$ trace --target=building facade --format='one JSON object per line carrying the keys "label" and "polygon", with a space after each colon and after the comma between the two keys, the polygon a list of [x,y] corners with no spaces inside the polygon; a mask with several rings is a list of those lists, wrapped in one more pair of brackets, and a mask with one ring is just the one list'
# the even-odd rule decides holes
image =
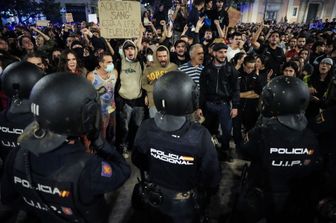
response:
{"label": "building facade", "polygon": [[88,19],[88,15],[97,13],[97,0],[59,0],[56,2],[60,2],[61,6],[61,11],[63,18],[64,22],[65,20],[65,13],[72,13],[74,21],[76,22],[87,21]]}
{"label": "building facade", "polygon": [[308,23],[315,19],[329,19],[329,21],[336,17],[336,0],[255,0],[254,3],[246,4],[241,6],[241,22],[245,23],[246,22],[260,22],[264,20],[274,20],[278,22],[286,21],[290,23]]}

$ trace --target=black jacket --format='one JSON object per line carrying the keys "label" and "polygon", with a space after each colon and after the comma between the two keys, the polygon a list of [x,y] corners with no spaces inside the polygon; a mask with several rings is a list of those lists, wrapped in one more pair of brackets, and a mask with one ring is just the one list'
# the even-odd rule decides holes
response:
{"label": "black jacket", "polygon": [[227,102],[232,102],[232,108],[238,108],[240,99],[240,90],[238,78],[238,73],[235,69],[231,63],[226,62],[224,66],[218,67],[212,63],[205,67],[202,72],[200,78],[200,107],[203,108],[206,101],[218,102],[222,101]]}
{"label": "black jacket", "polygon": [[317,139],[312,131],[308,128],[303,129],[302,131],[291,129],[283,125],[274,117],[251,130],[248,134],[246,142],[240,147],[240,152],[248,158],[251,162],[247,182],[253,187],[260,188],[263,192],[263,202],[266,209],[265,213],[272,219],[281,216],[284,218],[282,222],[304,222],[302,221],[294,221],[288,216],[303,217],[297,210],[300,210],[310,216],[316,204],[313,195],[318,185],[316,180],[319,175],[320,168],[319,147]]}
{"label": "black jacket", "polygon": [[132,157],[132,161],[140,170],[147,171],[149,175],[150,181],[160,186],[179,192],[199,188],[215,191],[219,185],[220,177],[220,167],[218,162],[217,153],[211,140],[211,137],[207,129],[200,125],[195,123],[188,122],[184,124],[181,129],[173,132],[166,132],[158,128],[153,119],[148,119],[143,122],[138,131],[135,139]]}

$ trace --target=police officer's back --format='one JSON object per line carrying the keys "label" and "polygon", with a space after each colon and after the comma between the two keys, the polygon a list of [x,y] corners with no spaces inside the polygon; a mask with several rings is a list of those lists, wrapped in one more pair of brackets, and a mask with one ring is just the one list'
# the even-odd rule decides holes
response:
{"label": "police officer's back", "polygon": [[258,207],[269,222],[312,222],[313,218],[315,201],[313,190],[314,177],[318,169],[318,143],[316,138],[312,131],[307,128],[307,121],[304,114],[309,98],[309,93],[307,88],[302,81],[294,77],[289,77],[281,76],[273,79],[263,90],[262,95],[262,107],[263,121],[248,133],[246,141],[242,146],[241,151],[247,158],[251,160],[251,166],[249,170],[248,182],[250,189],[260,188],[263,192],[257,200],[261,201]]}
{"label": "police officer's back", "polygon": [[15,62],[6,67],[1,76],[1,80],[2,88],[7,96],[10,98],[10,107],[0,113],[0,138],[1,142],[0,147],[0,157],[4,162],[6,157],[12,148],[17,148],[17,138],[22,133],[24,128],[31,122],[33,121],[33,116],[30,110],[30,103],[29,98],[30,92],[36,82],[45,75],[36,66],[27,62]]}
{"label": "police officer's back", "polygon": [[197,198],[200,195],[199,190],[210,192],[216,191],[219,183],[220,177],[219,165],[217,155],[211,140],[210,134],[205,128],[198,124],[187,121],[186,115],[192,113],[196,109],[197,95],[197,88],[194,82],[185,73],[178,71],[172,71],[160,78],[154,85],[154,102],[159,112],[153,119],[149,119],[143,122],[136,136],[132,158],[133,163],[142,171],[148,172],[148,182],[154,185],[155,191],[160,199],[153,201],[149,201],[151,220],[155,222],[200,222],[202,209],[196,208],[201,205]]}
{"label": "police officer's back", "polygon": [[[121,186],[130,174],[130,168],[114,147],[103,141],[99,134],[99,98],[94,88],[86,80],[67,73],[55,73],[42,78],[33,88],[30,98],[32,102],[31,109],[35,116],[35,121],[30,124],[19,138],[20,148],[12,150],[7,159],[1,191],[3,202],[8,204],[20,199],[26,207],[40,217],[43,222],[106,222],[109,210],[104,198],[104,193],[112,191]],[[84,147],[77,138],[86,133],[92,142],[95,154],[89,154],[84,151]]]}

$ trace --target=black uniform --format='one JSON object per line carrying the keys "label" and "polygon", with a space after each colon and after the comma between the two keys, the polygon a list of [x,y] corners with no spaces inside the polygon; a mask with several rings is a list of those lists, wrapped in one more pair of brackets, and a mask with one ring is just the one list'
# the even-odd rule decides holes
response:
{"label": "black uniform", "polygon": [[14,114],[10,112],[7,110],[0,112],[0,138],[1,142],[0,147],[0,157],[3,161],[4,162],[7,156],[11,149],[15,148],[18,146],[17,142],[17,138],[21,135],[24,129],[27,125],[33,121],[33,116],[31,112]]}
{"label": "black uniform", "polygon": [[[251,161],[251,165],[249,170],[248,183],[248,188],[259,188],[263,191],[263,195],[256,200],[262,200],[258,208],[261,208],[268,221],[269,222],[312,222],[313,218],[315,203],[314,192],[314,179],[313,175],[318,169],[318,143],[316,138],[311,130],[307,128],[301,131],[295,130],[283,125],[275,118],[271,118],[265,123],[251,130],[248,134],[248,139],[241,149],[242,154],[247,156]],[[261,204],[265,208],[262,209]]]}
{"label": "black uniform", "polygon": [[[220,173],[217,155],[209,134],[205,128],[198,124],[186,122],[181,129],[171,132],[163,131],[157,127],[153,118],[143,122],[138,132],[135,140],[132,158],[133,163],[141,170],[147,172],[149,176],[149,181],[156,185],[163,197],[162,201],[157,207],[152,209],[151,218],[154,222],[179,222],[183,223],[199,221],[199,211],[197,208],[199,205],[197,198],[198,190],[213,191],[217,189],[220,178]],[[159,212],[154,216],[153,212]]]}
{"label": "black uniform", "polygon": [[[236,140],[241,141],[241,128],[243,124],[246,132],[253,128],[258,118],[259,114],[257,110],[259,98],[252,99],[246,98],[241,98],[240,103],[238,115],[234,120],[233,118],[234,133]],[[258,77],[255,73],[247,74],[242,69],[238,72],[240,74],[238,78],[240,85],[240,92],[254,91],[256,94],[260,95],[262,90],[262,86]]]}
{"label": "black uniform", "polygon": [[34,212],[40,217],[43,222],[106,222],[109,210],[104,198],[104,193],[112,191],[120,186],[130,176],[130,168],[117,151],[106,143],[104,149],[110,151],[109,162],[96,155],[85,153],[84,148],[79,141],[74,144],[67,144],[65,143],[55,150],[37,156],[24,149],[15,148],[9,155],[6,163],[4,176],[1,190],[3,203],[9,204],[20,199],[25,205],[29,209]]}

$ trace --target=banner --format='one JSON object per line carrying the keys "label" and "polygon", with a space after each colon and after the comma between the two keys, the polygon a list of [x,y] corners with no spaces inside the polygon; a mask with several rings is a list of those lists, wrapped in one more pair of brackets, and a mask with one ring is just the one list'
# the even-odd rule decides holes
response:
{"label": "banner", "polygon": [[235,27],[240,20],[241,13],[240,12],[240,11],[232,7],[230,7],[227,12],[228,12],[229,22],[229,26],[227,27]]}
{"label": "banner", "polygon": [[101,35],[105,38],[133,38],[139,36],[140,29],[141,17],[140,2],[130,1],[110,1],[102,0],[98,2],[99,14],[100,25]]}

